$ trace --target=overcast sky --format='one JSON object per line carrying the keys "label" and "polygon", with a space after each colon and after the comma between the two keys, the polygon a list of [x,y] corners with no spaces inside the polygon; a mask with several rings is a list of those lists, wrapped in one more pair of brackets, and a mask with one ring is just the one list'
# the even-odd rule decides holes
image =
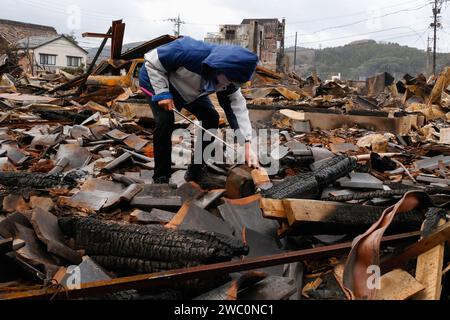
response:
{"label": "overcast sky", "polygon": [[[123,18],[126,24],[125,43],[152,39],[163,34],[172,34],[174,29],[173,23],[165,20],[176,17],[179,13],[184,23],[181,28],[181,33],[202,40],[208,32],[217,32],[220,24],[238,24],[245,18],[286,18],[286,46],[293,46],[296,32],[298,32],[298,46],[317,48],[343,45],[352,41],[362,39],[395,42],[405,45],[426,49],[428,36],[433,36],[429,27],[431,20],[431,5],[429,0],[379,0],[375,1],[363,0],[267,0],[263,1],[247,0],[91,0],[2,0],[0,18],[54,26],[59,33],[74,32],[83,47],[95,47],[99,43],[98,39],[80,38],[82,32],[106,32],[113,19]],[[443,52],[450,52],[450,7],[444,3],[442,15],[443,28],[439,33],[439,42],[438,51]]]}

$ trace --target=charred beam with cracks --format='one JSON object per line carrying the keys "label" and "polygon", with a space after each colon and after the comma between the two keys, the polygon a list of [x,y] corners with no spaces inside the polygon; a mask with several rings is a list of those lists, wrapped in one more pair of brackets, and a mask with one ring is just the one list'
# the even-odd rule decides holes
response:
{"label": "charred beam with cracks", "polygon": [[[167,229],[162,226],[136,225],[123,225],[112,222],[107,222],[92,218],[69,217],[71,218],[59,218],[59,224],[63,232],[68,236],[73,237],[76,248],[85,250],[86,254],[103,267],[124,275],[132,275],[167,271],[177,269],[189,268],[206,264],[230,261],[234,257],[248,254],[249,248],[240,240],[219,234],[187,230],[177,230]],[[228,280],[228,274],[218,276],[205,279],[193,279],[168,285],[165,289],[175,289],[187,297],[191,297],[221,285]],[[157,288],[161,290],[165,288]]]}
{"label": "charred beam with cracks", "polygon": [[76,180],[77,176],[77,172],[73,172],[68,174],[49,174],[30,172],[18,172],[12,171],[10,172],[0,172],[0,185],[1,185],[9,189],[13,189],[17,188],[24,189],[49,189],[58,187],[62,186],[75,187],[77,184]]}
{"label": "charred beam with cracks", "polygon": [[138,225],[124,225],[112,222],[107,222],[92,218],[69,217],[59,219],[59,224],[62,230],[66,235],[74,238],[77,249],[83,249],[100,264],[109,269],[117,269],[133,273],[163,271],[177,268],[216,262],[221,262],[230,260],[234,257],[248,254],[249,248],[240,240],[219,234],[187,230],[171,230],[162,226]]}
{"label": "charred beam with cracks", "polygon": [[314,172],[288,178],[281,183],[268,190],[262,192],[262,195],[267,198],[276,199],[280,199],[301,197],[307,195],[317,195],[319,189],[328,185],[345,176],[355,169],[357,165],[357,160],[354,158],[343,156],[336,156],[327,161]]}

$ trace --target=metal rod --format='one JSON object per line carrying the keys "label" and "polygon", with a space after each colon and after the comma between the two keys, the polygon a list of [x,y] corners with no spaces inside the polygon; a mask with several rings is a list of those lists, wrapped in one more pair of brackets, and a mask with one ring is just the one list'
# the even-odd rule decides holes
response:
{"label": "metal rod", "polygon": [[175,109],[172,110],[175,112],[175,113],[195,126],[199,128],[219,141],[224,145],[232,149],[237,153],[238,153],[238,151],[236,147],[231,145],[216,135],[212,133],[208,130],[203,127],[182,114],[182,113]]}

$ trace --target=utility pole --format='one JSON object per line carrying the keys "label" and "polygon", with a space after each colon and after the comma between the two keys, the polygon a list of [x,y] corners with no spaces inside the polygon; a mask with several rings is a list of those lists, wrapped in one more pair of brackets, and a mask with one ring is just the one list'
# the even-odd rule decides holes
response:
{"label": "utility pole", "polygon": [[181,36],[180,35],[180,27],[182,24],[186,24],[186,22],[181,20],[180,18],[180,14],[179,13],[177,18],[170,18],[165,20],[165,21],[169,21],[174,23],[175,30],[174,31],[174,35],[177,37]]}
{"label": "utility pole", "polygon": [[437,29],[442,27],[442,25],[440,21],[441,19],[441,11],[444,0],[433,0],[433,6],[432,10],[433,14],[433,21],[430,25],[433,29],[434,34],[433,41],[433,74],[436,75],[436,67],[437,45]]}
{"label": "utility pole", "polygon": [[431,41],[432,40],[429,35],[427,41],[427,58],[426,71],[427,75],[430,75],[432,73],[431,60],[432,60],[431,55],[432,54]]}
{"label": "utility pole", "polygon": [[293,67],[294,71],[295,73],[296,66],[297,50],[297,31],[295,34],[295,40],[294,55],[294,62],[293,60],[294,68]]}

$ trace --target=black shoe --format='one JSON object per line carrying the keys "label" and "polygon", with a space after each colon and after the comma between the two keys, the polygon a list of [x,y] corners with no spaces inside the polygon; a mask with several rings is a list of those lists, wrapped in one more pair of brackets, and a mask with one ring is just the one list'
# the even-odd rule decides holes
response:
{"label": "black shoe", "polygon": [[226,180],[215,177],[210,174],[206,171],[205,167],[197,165],[190,165],[186,173],[184,178],[186,182],[195,182],[203,189],[209,190],[214,189],[223,189],[225,186]]}
{"label": "black shoe", "polygon": [[159,177],[155,179],[154,180],[154,184],[169,184],[170,179],[168,177],[164,176],[160,177]]}

